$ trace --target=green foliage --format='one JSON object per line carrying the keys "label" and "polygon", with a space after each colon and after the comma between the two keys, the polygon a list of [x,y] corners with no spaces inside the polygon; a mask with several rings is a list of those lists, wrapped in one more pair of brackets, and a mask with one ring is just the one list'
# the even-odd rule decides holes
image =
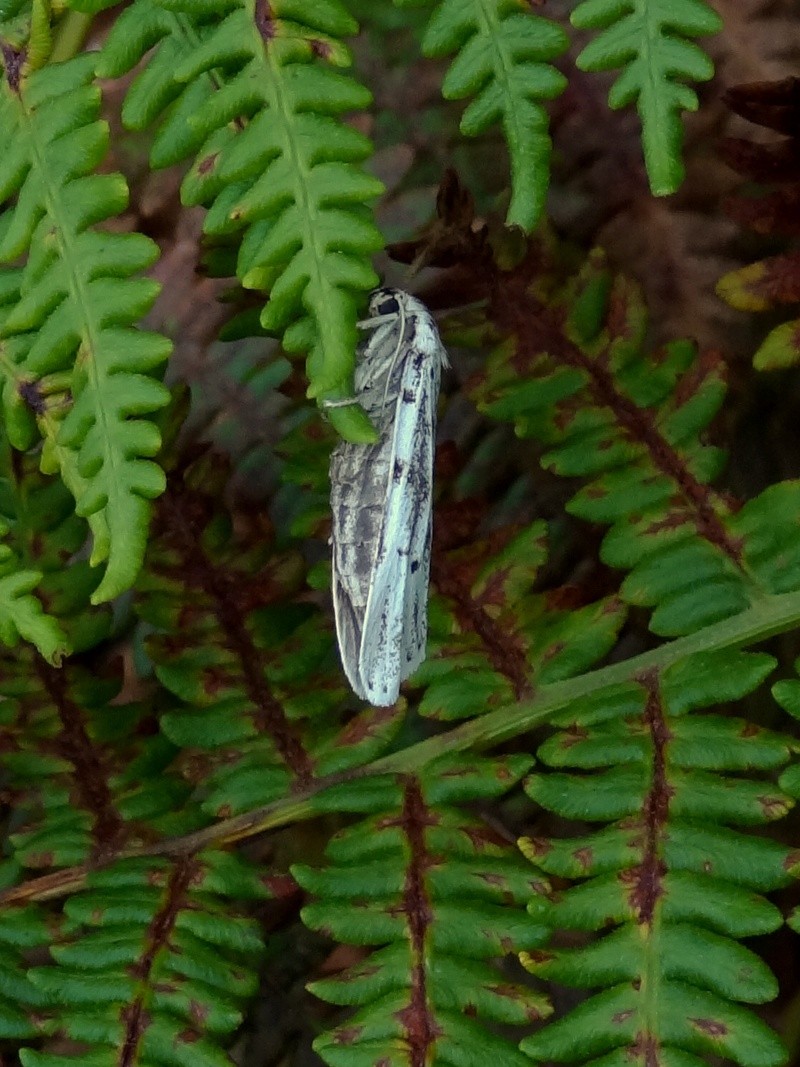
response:
{"label": "green foliage", "polygon": [[335,653],[330,626],[307,602],[290,602],[305,589],[303,560],[295,549],[279,553],[269,537],[240,544],[230,517],[219,513],[214,504],[228,473],[224,466],[202,463],[188,472],[182,486],[169,489],[158,512],[156,528],[136,604],[138,614],[155,630],[146,645],[158,679],[177,700],[160,721],[165,735],[183,750],[190,779],[197,783],[196,802],[209,819],[244,812],[279,799],[295,786],[307,786],[313,778],[345,771],[383,753],[401,725],[401,710],[369,709],[343,729],[342,711],[346,690]]}
{"label": "green foliage", "polygon": [[333,836],[327,847],[330,866],[321,872],[300,864],[292,869],[301,886],[321,898],[304,909],[304,923],[354,945],[385,946],[334,978],[313,982],[312,992],[334,1004],[358,1007],[357,1013],[315,1042],[315,1049],[331,1067],[367,1067],[378,1062],[461,1064],[467,1048],[475,1062],[491,1060],[522,1067],[528,1062],[509,1040],[492,1032],[485,1024],[523,1025],[550,1013],[546,1000],[534,991],[503,977],[487,963],[491,958],[540,945],[548,933],[545,925],[521,911],[528,900],[543,888],[515,851],[487,827],[452,805],[499,796],[523,775],[530,761],[524,756],[501,760],[449,759],[432,763],[423,774],[396,779],[374,779],[363,786],[327,793],[328,805],[335,811],[350,810],[368,817]]}
{"label": "green foliage", "polygon": [[262,900],[270,894],[252,870],[241,860],[220,850],[173,862],[150,859],[121,861],[111,870],[90,875],[86,889],[68,901],[62,939],[53,949],[54,965],[33,967],[28,975],[43,1008],[53,1010],[60,1031],[76,1044],[71,1052],[22,1051],[23,1067],[63,1067],[77,1063],[101,1064],[115,1061],[124,1049],[129,1062],[144,1062],[155,1065],[198,1064],[223,1067],[233,1062],[220,1050],[241,1023],[241,1007],[257,989],[256,967],[263,948],[257,924],[237,913],[239,903]]}
{"label": "green foliage", "polygon": [[763,780],[738,775],[771,772],[785,763],[798,746],[788,738],[729,716],[688,714],[718,701],[723,678],[726,698],[738,698],[752,691],[775,665],[769,656],[728,652],[694,656],[636,683],[594,695],[557,718],[564,727],[538,750],[542,763],[558,771],[533,775],[525,786],[530,798],[566,819],[612,824],[576,838],[527,840],[522,848],[531,860],[549,874],[580,881],[554,898],[549,920],[556,929],[600,934],[595,940],[576,948],[553,948],[525,955],[522,960],[533,974],[564,985],[603,990],[522,1044],[535,1060],[572,1060],[579,1048],[582,1061],[605,1055],[644,1065],[650,1056],[699,1063],[698,1054],[720,1055],[741,1064],[779,1065],[786,1055],[774,1032],[736,1002],[758,1004],[775,998],[778,985],[766,965],[734,939],[768,933],[781,926],[781,912],[758,894],[788,883],[788,848],[726,827],[757,825],[782,816],[793,804],[789,797]]}
{"label": "green foliage", "polygon": [[651,190],[656,195],[667,195],[676,191],[684,177],[681,155],[682,130],[679,112],[698,110],[698,97],[685,81],[705,81],[713,77],[713,65],[705,53],[688,38],[717,33],[722,27],[722,20],[704,0],[582,0],[572,13],[571,20],[575,28],[600,31],[596,37],[578,56],[577,65],[587,71],[623,70],[609,93],[608,104],[615,109],[635,103],[641,120],[644,157]]}
{"label": "green foliage", "polygon": [[[13,646],[19,636],[32,643],[48,663],[58,665],[66,653],[97,637],[96,620],[75,618],[76,607],[81,608],[97,583],[97,575],[85,564],[76,563],[65,573],[63,562],[81,548],[85,535],[83,525],[74,514],[74,505],[62,482],[38,473],[33,456],[18,461],[4,441],[0,480],[0,518],[6,539],[0,561],[0,595],[2,599],[0,634],[4,643]],[[45,612],[43,604],[50,606],[50,613]]]}
{"label": "green foliage", "polygon": [[[145,2],[130,7],[127,19],[118,20],[98,67],[100,76],[116,76],[131,68],[158,39],[159,47],[145,72],[140,74],[126,120],[153,122],[156,110],[176,99],[156,147],[167,141],[175,146],[170,156],[155,156],[156,165],[193,155],[195,162],[183,185],[183,202],[209,206],[204,232],[213,237],[235,236],[240,245],[236,271],[245,288],[269,291],[269,300],[260,318],[264,329],[280,334],[287,351],[308,351],[309,394],[322,404],[351,397],[358,305],[378,280],[368,259],[383,243],[365,204],[380,194],[383,186],[360,166],[370,152],[370,141],[340,119],[341,114],[368,106],[371,94],[336,68],[349,63],[348,51],[335,38],[355,32],[356,24],[337,1],[309,6],[286,0],[265,7],[263,21],[254,20],[250,3]],[[375,434],[361,409],[352,405],[330,408],[330,416],[339,431],[353,440],[371,440]],[[225,71],[224,85],[219,85],[215,71]]]}
{"label": "green foliage", "polygon": [[[107,0],[55,4],[0,1],[2,159],[0,172],[0,362],[0,641],[0,1038],[3,1056],[29,1067],[123,1064],[127,1067],[224,1067],[242,1059],[232,1048],[262,986],[276,990],[288,958],[327,1009],[313,1024],[316,1051],[331,1066],[545,1062],[696,1066],[718,1056],[747,1067],[779,1067],[786,1053],[757,1011],[778,993],[770,967],[740,941],[779,931],[782,911],[766,897],[800,874],[791,832],[772,829],[800,796],[799,746],[778,717],[800,718],[800,680],[786,676],[786,650],[800,622],[800,483],[777,482],[743,503],[715,486],[725,454],[710,442],[726,396],[723,359],[680,339],[655,349],[641,293],[597,252],[580,258],[548,237],[494,230],[451,176],[423,241],[404,243],[411,262],[445,268],[437,306],[471,306],[445,323],[461,396],[441,422],[455,442],[439,454],[428,656],[393,709],[360,708],[341,675],[329,608],[327,466],[335,432],[363,441],[373,432],[356,406],[331,407],[328,428],[302,397],[325,404],[350,398],[356,327],[382,240],[370,207],[382,188],[368,166],[368,91],[345,73],[356,22],[342,0],[136,0],[117,13],[102,52],[52,63]],[[138,68],[123,103],[124,125],[149,136],[152,168],[184,164],[183,203],[205,207],[203,269],[239,279],[226,338],[281,337],[263,359],[236,348],[223,369],[251,384],[259,405],[255,440],[233,441],[236,419],[223,410],[209,432],[237,458],[228,464],[200,441],[198,404],[159,382],[169,343],[135,327],[155,298],[153,241],[131,232],[124,179],[108,172],[97,82]],[[542,215],[550,147],[544,105],[566,82],[551,64],[567,47],[564,33],[520,0],[439,0],[424,24],[422,52],[451,60],[442,92],[469,102],[460,128],[469,138],[501,125],[512,158],[509,222],[530,229]],[[589,0],[576,6],[573,24],[600,32],[581,55],[585,69],[624,68],[610,103],[638,103],[653,189],[672,190],[680,179],[680,111],[698,104],[685,82],[710,76],[708,61],[689,40],[719,25],[701,0]],[[353,2],[374,36],[422,25],[404,4],[379,10]],[[553,1022],[544,983],[578,990]],[[270,828],[288,830],[240,854],[233,846]],[[779,633],[776,657],[748,649]],[[780,661],[784,669],[769,698],[762,684]],[[549,479],[530,488],[539,458]],[[307,353],[305,371],[284,354]],[[245,471],[258,499],[239,489]]]}
{"label": "green foliage", "polygon": [[442,93],[449,100],[475,96],[461,119],[461,132],[470,137],[480,134],[496,123],[501,123],[510,154],[512,189],[506,222],[530,231],[542,216],[548,182],[551,144],[548,132],[548,118],[541,102],[558,96],[566,86],[566,78],[549,63],[568,48],[568,40],[562,29],[551,21],[533,14],[524,0],[441,0],[426,27],[422,45],[425,55],[435,58],[457,54],[443,81]]}
{"label": "green foliage", "polygon": [[36,1039],[52,1031],[52,1025],[41,1012],[45,1000],[26,974],[26,954],[44,951],[50,942],[51,933],[45,912],[30,904],[22,907],[5,907],[0,918],[0,943],[2,950],[0,957],[0,1036],[4,1042]]}
{"label": "green foliage", "polygon": [[[93,173],[105,155],[108,129],[99,117],[99,94],[92,82],[94,58],[88,55],[21,77],[18,86],[4,81],[0,102],[0,121],[10,147],[0,165],[0,261],[7,263],[26,257],[22,272],[9,272],[2,286],[3,401],[8,436],[14,448],[29,449],[36,441],[35,413],[44,438],[43,470],[59,471],[76,498],[78,513],[87,518],[93,534],[92,564],[106,563],[105,577],[93,594],[97,602],[108,601],[131,586],[143,556],[151,500],[163,489],[163,474],[151,460],[161,444],[157,430],[145,417],[164,405],[169,394],[152,376],[171,348],[165,339],[135,329],[133,324],[150,308],[158,289],[154,282],[133,276],[154,262],[158,250],[150,240],[139,234],[102,234],[91,228],[124,210],[128,193],[121,175]],[[61,408],[57,415],[48,410],[51,404]]]}
{"label": "green foliage", "polygon": [[614,595],[584,606],[573,605],[571,610],[560,610],[547,593],[533,590],[546,559],[546,540],[543,524],[535,523],[523,528],[504,527],[485,539],[472,540],[469,545],[439,552],[434,563],[432,578],[437,595],[431,600],[428,656],[413,680],[426,687],[418,711],[436,720],[453,721],[485,713],[533,693],[536,687],[575,675],[603,658],[615,644],[627,615],[624,604]]}
{"label": "green foliage", "polygon": [[[690,342],[675,342],[649,358],[643,355],[648,320],[637,289],[625,278],[610,276],[601,253],[594,253],[578,276],[563,283],[554,275],[548,282],[554,288],[544,300],[527,293],[534,324],[497,347],[472,393],[480,409],[492,418],[513,420],[518,436],[537,438],[546,449],[541,463],[559,476],[584,479],[585,484],[570,500],[567,510],[585,520],[611,526],[602,543],[601,558],[611,566],[628,570],[619,592],[629,604],[651,608],[650,626],[654,633],[669,636],[690,633],[742,611],[765,596],[800,589],[800,551],[795,534],[800,487],[797,482],[778,483],[739,509],[708,484],[720,471],[724,455],[701,436],[724,400],[724,366],[712,352],[699,357]],[[501,325],[513,312],[514,287],[497,288],[494,317]]]}
{"label": "green foliage", "polygon": [[[39,571],[25,569],[10,547],[3,544],[0,548],[0,638],[6,646],[14,646],[19,638],[33,643],[49,662],[58,664],[67,649],[67,639],[58,622],[45,614],[40,601],[32,594],[42,577]],[[10,526],[0,521],[0,537],[9,533]]]}

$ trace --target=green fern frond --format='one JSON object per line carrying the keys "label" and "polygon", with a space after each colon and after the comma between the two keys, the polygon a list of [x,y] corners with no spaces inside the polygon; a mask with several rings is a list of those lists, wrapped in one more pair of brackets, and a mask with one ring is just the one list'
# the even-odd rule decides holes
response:
{"label": "green fern frond", "polygon": [[[121,687],[118,679],[103,680],[68,663],[58,671],[30,652],[2,659],[0,723],[7,794],[12,797],[17,813],[16,828],[10,839],[10,852],[19,869],[62,868],[90,861],[91,857],[152,839],[153,834],[164,835],[194,829],[196,815],[181,810],[189,789],[179,776],[169,770],[176,751],[163,735],[154,734],[155,710],[147,703],[115,705]],[[141,733],[134,745],[130,736]]]}
{"label": "green fern frond", "polygon": [[148,61],[131,83],[122,105],[122,120],[126,128],[140,131],[156,127],[150,157],[153,168],[163,168],[189,159],[201,148],[206,136],[202,128],[192,123],[192,117],[205,106],[222,83],[219,72],[212,72],[204,79],[197,79],[188,84],[176,81],[175,70],[199,45],[206,30],[206,20],[213,29],[213,13],[196,9],[192,20],[182,17],[155,0],[138,0],[119,14],[97,59],[96,74],[102,78],[118,78],[129,71],[150,51]]}
{"label": "green fern frond", "polygon": [[87,888],[65,903],[66,921],[62,939],[51,949],[55,964],[31,968],[28,979],[54,1017],[55,1032],[68,1040],[71,1051],[23,1050],[20,1057],[25,1067],[68,1067],[77,1063],[107,1063],[118,1059],[122,1049],[132,1062],[172,1067],[177,1064],[228,1067],[234,1062],[222,1050],[241,1023],[243,1007],[257,989],[257,966],[264,947],[256,922],[241,915],[241,904],[264,900],[270,895],[254,871],[242,860],[224,852],[211,852],[173,862],[154,859],[122,861],[89,877]]}
{"label": "green fern frond", "polygon": [[[46,1011],[46,999],[27,976],[27,960],[31,954],[44,952],[51,941],[52,925],[45,913],[34,905],[28,904],[21,907],[5,907],[0,916],[0,1036],[4,1042],[35,1040],[53,1032],[54,1026]],[[5,888],[8,864],[5,870],[0,867],[0,884]]]}
{"label": "green fern frond", "polygon": [[[358,28],[339,2],[301,6],[291,0],[277,0],[259,15],[252,2],[198,4],[164,0],[160,6],[181,14],[171,23],[155,16],[151,0],[138,0],[148,21],[134,41],[124,39],[121,30],[108,41],[99,71],[118,73],[134,64],[142,51],[159,38],[156,102],[162,107],[176,100],[169,122],[186,128],[177,134],[181,148],[197,157],[183,187],[184,202],[209,206],[205,229],[210,236],[233,234],[241,241],[237,273],[244,287],[270,292],[261,320],[264,328],[282,336],[287,351],[308,351],[309,394],[320,403],[351,398],[357,312],[364,293],[378,282],[368,258],[384,243],[366,206],[384,187],[360,167],[372,150],[368,139],[341,121],[341,114],[368,106],[370,94],[349,77],[318,60],[341,65],[350,59],[337,38]],[[354,440],[373,440],[374,431],[357,405],[330,408],[330,419],[342,435]],[[172,89],[165,79],[171,61]],[[152,122],[155,108],[150,104],[146,114]],[[197,135],[202,135],[203,146],[196,150]]]}
{"label": "green fern frond", "polygon": [[[74,616],[76,607],[84,608],[93,584],[85,565],[77,563],[66,569],[63,561],[79,549],[85,538],[84,524],[73,515],[73,502],[60,482],[44,478],[28,459],[12,462],[7,442],[0,441],[0,531],[5,543],[0,546],[0,637],[6,645],[15,645],[17,635],[32,643],[48,663],[57,665],[72,648],[71,638],[80,640]],[[61,595],[67,573],[68,601]]]}
{"label": "green fern frond", "polygon": [[722,20],[704,0],[583,0],[572,13],[571,20],[575,28],[600,31],[596,37],[578,56],[577,65],[586,72],[624,69],[609,93],[609,105],[615,109],[635,103],[641,120],[644,157],[651,190],[659,196],[675,193],[685,175],[680,153],[683,139],[680,111],[695,111],[698,106],[697,94],[684,82],[709,80],[713,75],[713,66],[707,55],[688,38],[717,33],[722,27]]}
{"label": "green fern frond", "polygon": [[170,486],[157,512],[155,535],[139,585],[136,611],[155,630],[146,642],[158,679],[178,701],[162,716],[161,728],[174,744],[181,746],[189,780],[197,787],[196,800],[209,819],[242,812],[278,800],[295,786],[309,786],[314,779],[359,766],[382,754],[402,725],[402,708],[370,710],[346,722],[347,691],[338,662],[330,625],[306,600],[305,568],[300,554],[292,548],[278,552],[270,537],[238,541],[231,516],[220,510],[217,497],[228,472],[220,465],[201,461],[188,472],[182,485]]}
{"label": "green fern frond", "polygon": [[[24,569],[19,559],[7,545],[0,543],[0,639],[5,645],[13,647],[20,638],[31,642],[49,663],[58,664],[70,648],[67,637],[57,620],[46,614],[40,600],[33,594],[39,585],[43,574],[39,571]],[[9,526],[0,519],[0,539],[9,532]]]}
{"label": "green fern frond", "polygon": [[786,1054],[776,1034],[740,1004],[760,1004],[774,998],[778,987],[768,967],[735,939],[768,933],[781,926],[781,912],[760,895],[790,881],[788,848],[730,827],[759,825],[782,816],[792,805],[792,799],[758,776],[779,769],[797,748],[797,742],[739,719],[715,714],[687,714],[727,699],[739,699],[754,690],[775,665],[771,657],[735,652],[696,655],[614,692],[601,692],[557,717],[561,729],[537,753],[545,765],[567,771],[534,774],[525,787],[532,799],[565,819],[612,824],[580,838],[526,840],[520,843],[529,859],[547,873],[580,881],[557,896],[546,918],[558,929],[600,935],[581,948],[552,948],[523,956],[523,963],[537,976],[580,989],[603,989],[521,1045],[533,1059],[627,1062],[644,1065],[654,1059],[699,1064],[698,1055],[720,1055],[739,1064],[779,1067]]}
{"label": "green fern frond", "polygon": [[[419,707],[420,713],[435,720],[450,721],[484,714],[497,707],[530,696],[539,686],[581,673],[608,653],[614,647],[628,611],[618,597],[609,597],[569,610],[558,610],[550,593],[532,590],[547,556],[544,525],[536,522],[527,527],[498,529],[487,539],[473,540],[466,547],[436,552],[432,562],[432,584],[437,594],[431,599],[427,658],[411,681],[426,688]],[[439,525],[446,524],[448,516],[439,511]]]}
{"label": "green fern frond", "polygon": [[[723,365],[712,353],[699,357],[689,342],[674,342],[652,357],[643,358],[647,314],[634,287],[622,278],[611,278],[599,253],[588,262],[581,276],[544,300],[498,275],[490,316],[501,331],[508,329],[514,339],[497,347],[472,395],[481,409],[493,418],[513,421],[519,436],[538,438],[546,448],[542,463],[560,476],[584,478],[586,485],[570,500],[568,511],[588,521],[611,525],[600,550],[604,562],[629,571],[620,591],[627,602],[652,608],[651,630],[670,636],[692,632],[745,609],[766,594],[800,589],[800,547],[796,541],[794,517],[800,504],[800,484],[789,481],[771,487],[739,509],[727,497],[708,486],[721,470],[723,454],[705,442],[702,435],[724,398]],[[524,335],[513,331],[520,300],[530,316]]]}
{"label": "green fern frond", "polygon": [[515,948],[540,946],[548,930],[535,916],[513,911],[543,887],[508,846],[485,825],[459,809],[459,805],[502,795],[523,775],[530,761],[524,755],[501,759],[445,759],[434,762],[419,776],[377,779],[328,792],[318,803],[328,802],[332,810],[367,813],[367,818],[333,836],[326,851],[331,865],[323,871],[299,864],[291,871],[302,887],[320,897],[302,911],[305,924],[352,945],[382,946],[362,963],[335,977],[312,983],[314,994],[335,1004],[358,1007],[357,1013],[315,1042],[315,1049],[331,1067],[359,1067],[377,1063],[461,1063],[467,1048],[472,1061],[526,1067],[528,1062],[508,1039],[493,1032],[492,1024],[522,1025],[551,1012],[542,995],[504,977],[488,963]]}
{"label": "green fern frond", "polygon": [[[5,796],[17,813],[5,851],[19,873],[26,869],[63,868],[161,834],[192,829],[191,817],[180,810],[189,789],[179,776],[168,771],[176,751],[164,736],[154,732],[156,709],[151,701],[119,703],[122,680],[69,659],[56,670],[32,647],[0,655],[0,738]],[[111,634],[111,611],[88,606],[98,575],[86,559],[77,558],[86,540],[86,525],[75,515],[72,498],[60,480],[42,476],[32,455],[16,459],[0,482],[0,511],[10,528],[10,536],[18,554],[40,571],[39,595],[75,652],[94,649]]]}
{"label": "green fern frond", "polygon": [[[548,131],[548,116],[541,102],[557,97],[566,87],[566,79],[550,63],[568,48],[568,38],[554,22],[533,14],[525,0],[440,0],[425,32],[422,45],[425,56],[442,57],[457,54],[443,81],[442,92],[446,99],[461,99],[474,95],[461,120],[461,133],[476,137],[497,123],[501,124],[510,155],[511,171],[511,197],[506,222],[531,231],[542,215],[549,178],[551,143]],[[409,0],[395,0],[401,6]]]}
{"label": "green fern frond", "polygon": [[[125,209],[128,195],[122,176],[93,174],[106,152],[107,128],[99,119],[99,94],[91,83],[95,58],[87,55],[34,73],[13,93],[5,81],[0,104],[0,123],[11,147],[0,164],[0,200],[8,205],[0,219],[0,261],[9,262],[23,255],[28,258],[19,278],[20,299],[6,314],[2,328],[7,366],[13,366],[18,385],[35,394],[41,380],[67,372],[68,385],[61,386],[68,408],[59,419],[39,424],[50,433],[48,458],[63,463],[65,481],[76,494],[78,513],[88,518],[94,538],[92,564],[106,563],[105,575],[94,594],[96,603],[111,599],[132,585],[143,555],[151,500],[163,489],[163,475],[152,459],[161,443],[155,425],[146,418],[165,403],[169,394],[152,375],[171,349],[166,339],[135,329],[133,324],[151,307],[157,291],[155,283],[134,277],[156,259],[158,249],[148,238],[133,234],[101,234],[90,227]],[[17,448],[28,448],[34,441],[17,420],[13,425],[24,432],[11,440]]]}

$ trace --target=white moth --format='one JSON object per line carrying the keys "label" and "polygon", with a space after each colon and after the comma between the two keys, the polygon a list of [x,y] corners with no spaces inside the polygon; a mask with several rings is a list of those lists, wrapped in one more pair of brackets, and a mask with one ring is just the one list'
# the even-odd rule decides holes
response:
{"label": "white moth", "polygon": [[431,314],[419,300],[400,290],[382,287],[371,294],[368,318],[358,325],[371,332],[359,348],[355,376],[355,396],[380,433],[378,441],[368,446],[342,442],[332,452],[330,468],[332,523],[332,586],[338,643],[345,673],[356,695],[382,707],[396,702],[400,685],[425,658],[432,526],[432,491],[437,401],[442,367],[449,363]]}

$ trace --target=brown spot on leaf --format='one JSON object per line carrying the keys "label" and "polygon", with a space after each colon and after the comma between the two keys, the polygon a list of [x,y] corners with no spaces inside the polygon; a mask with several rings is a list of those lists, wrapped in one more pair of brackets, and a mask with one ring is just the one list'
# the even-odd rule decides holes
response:
{"label": "brown spot on leaf", "polygon": [[705,1034],[714,1038],[719,1038],[729,1034],[729,1029],[725,1024],[719,1020],[704,1018],[696,1018],[689,1017],[690,1023]]}
{"label": "brown spot on leaf", "polygon": [[332,54],[332,49],[329,43],[321,39],[309,39],[312,52],[315,56],[326,60],[330,58]]}
{"label": "brown spot on leaf", "polygon": [[17,95],[20,87],[22,70],[26,57],[26,50],[13,48],[7,41],[0,41],[0,53],[2,57],[6,80],[12,91]]}
{"label": "brown spot on leaf", "polygon": [[619,1024],[623,1023],[633,1016],[634,1012],[631,1008],[614,1014],[611,1018],[612,1022]]}
{"label": "brown spot on leaf", "polygon": [[785,798],[772,795],[763,795],[757,798],[766,818],[772,820],[780,818],[787,812],[789,805]]}
{"label": "brown spot on leaf", "polygon": [[579,865],[585,869],[589,869],[593,861],[593,851],[590,847],[586,846],[573,852],[573,855]]}
{"label": "brown spot on leaf", "polygon": [[219,153],[211,153],[199,162],[198,167],[198,173],[202,175],[208,174],[216,164],[217,160],[219,157]]}

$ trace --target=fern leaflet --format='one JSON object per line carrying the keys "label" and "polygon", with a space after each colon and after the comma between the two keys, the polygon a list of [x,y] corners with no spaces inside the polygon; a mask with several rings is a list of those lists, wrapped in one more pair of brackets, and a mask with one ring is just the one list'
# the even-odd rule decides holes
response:
{"label": "fern leaflet", "polygon": [[[568,510],[587,521],[611,525],[600,552],[605,563],[629,571],[620,590],[626,602],[652,608],[651,629],[669,637],[688,633],[743,610],[767,593],[785,593],[800,587],[800,551],[793,534],[800,484],[791,481],[775,484],[740,508],[708,484],[719,473],[724,456],[700,437],[724,398],[723,365],[711,352],[699,359],[692,344],[674,341],[649,361],[641,358],[647,320],[636,289],[623,279],[609,277],[601,254],[594,255],[579,277],[556,289],[544,302],[526,287],[527,264],[516,269],[517,282],[500,272],[491,284],[495,303],[489,314],[502,329],[516,335],[514,342],[498,346],[473,394],[481,409],[494,418],[514,421],[518,435],[538,438],[547,448],[542,462],[560,476],[585,478],[587,484],[569,501]],[[528,305],[534,326],[522,333],[514,331],[519,300]]]}
{"label": "fern leaflet", "polygon": [[[183,125],[178,144],[197,157],[182,189],[185,203],[209,205],[205,229],[210,236],[233,235],[241,242],[236,272],[245,287],[270,292],[261,320],[264,328],[281,335],[287,351],[308,351],[309,395],[321,402],[351,398],[357,310],[362,294],[377,283],[368,257],[383,245],[366,204],[384,188],[359,165],[372,151],[368,139],[341,121],[342,113],[366,107],[371,97],[367,91],[332,66],[349,63],[349,55],[336,38],[358,28],[341,4],[302,5],[286,0],[267,5],[246,0],[199,5],[178,0],[162,0],[161,7],[181,14],[179,19],[155,18],[152,0],[137,0],[131,11],[143,6],[147,27],[131,43],[119,24],[107,43],[99,71],[107,75],[129,69],[158,36],[156,80],[163,86],[157,101],[164,107],[177,97],[169,126]],[[360,407],[348,405],[330,408],[330,419],[341,433],[353,440],[373,440],[374,431]],[[203,136],[202,148],[195,152],[196,136]],[[175,86],[166,85],[164,76],[168,71]],[[207,22],[211,13],[220,16],[217,22]]]}
{"label": "fern leaflet", "polygon": [[601,692],[556,718],[564,729],[539,748],[542,763],[568,771],[535,774],[525,786],[532,799],[567,819],[594,822],[614,820],[611,825],[578,838],[524,840],[523,851],[543,871],[580,882],[555,897],[548,919],[559,929],[600,935],[580,948],[551,948],[522,956],[532,973],[568,986],[602,989],[558,1021],[523,1041],[522,1048],[535,1059],[627,1062],[643,1065],[654,1060],[700,1064],[699,1054],[721,1055],[740,1064],[779,1067],[786,1054],[776,1034],[736,1001],[755,1005],[775,998],[778,984],[764,963],[734,940],[775,930],[781,923],[780,911],[758,894],[788,883],[788,851],[784,846],[725,826],[756,825],[783,816],[793,801],[763,780],[729,776],[720,772],[769,772],[783,765],[796,745],[789,739],[734,718],[686,713],[752,691],[775,665],[771,657],[737,652],[697,655],[617,690]]}
{"label": "fern leaflet", "polygon": [[68,1067],[77,1063],[106,1063],[123,1056],[127,1062],[173,1067],[177,1064],[231,1065],[232,1061],[221,1049],[241,1023],[243,1005],[257,990],[256,968],[263,948],[257,923],[238,914],[238,903],[262,900],[270,893],[244,861],[219,851],[172,862],[164,860],[126,860],[89,877],[87,888],[67,901],[64,934],[52,951],[55,964],[31,968],[29,980],[54,1017],[56,1033],[69,1039],[72,1051],[21,1051],[24,1067]]}
{"label": "fern leaflet", "polygon": [[487,962],[513,948],[539,946],[548,933],[536,916],[518,913],[509,925],[509,912],[543,885],[529,880],[519,857],[486,827],[459,809],[459,805],[505,792],[525,772],[526,756],[496,760],[443,759],[402,780],[376,779],[325,794],[334,811],[368,812],[367,818],[334,836],[327,849],[332,866],[322,872],[300,864],[292,872],[303,887],[322,898],[306,906],[302,917],[310,927],[333,932],[338,939],[356,945],[382,946],[361,964],[312,985],[314,993],[336,1004],[359,1007],[358,1013],[315,1042],[315,1048],[331,1067],[380,1063],[461,1063],[464,1048],[480,1063],[496,1059],[513,1067],[525,1067],[527,1061],[509,1041],[491,1032],[490,1024],[518,1025],[549,1014],[549,1005],[539,994],[501,976]]}
{"label": "fern leaflet", "polygon": [[[69,370],[69,408],[51,443],[51,457],[63,449],[74,454],[80,482],[65,471],[67,482],[76,491],[78,512],[89,519],[94,537],[92,563],[107,563],[104,578],[93,595],[98,603],[112,598],[131,586],[143,557],[150,501],[163,489],[163,475],[151,459],[161,443],[155,425],[143,418],[164,405],[169,394],[151,374],[165,359],[170,347],[166,339],[134,329],[133,325],[150,307],[158,289],[153,282],[132,277],[154,261],[158,248],[143,235],[100,234],[89,227],[122,211],[128,194],[122,176],[91,174],[106,152],[107,129],[99,119],[99,93],[91,84],[95,59],[87,54],[59,66],[48,67],[11,86],[9,70],[0,99],[0,122],[12,147],[0,164],[0,203],[17,197],[0,218],[0,262],[28,255],[19,281],[20,299],[6,315],[2,330],[8,355],[29,391],[44,377]],[[27,448],[33,443],[30,431],[13,438],[14,447]]]}
{"label": "fern leaflet", "polygon": [[[474,137],[499,122],[502,126],[510,155],[512,187],[506,222],[530,231],[541,217],[548,185],[551,144],[548,132],[548,118],[541,102],[559,96],[567,81],[549,62],[565,51],[569,40],[557,24],[531,13],[525,0],[441,0],[429,21],[423,40],[423,52],[430,57],[456,56],[445,77],[441,91],[448,100],[475,96],[462,117],[461,132]],[[405,0],[395,0],[402,7]]]}
{"label": "fern leaflet", "polygon": [[577,63],[582,70],[596,71],[624,69],[609,93],[609,105],[616,110],[635,102],[641,119],[644,157],[651,190],[656,195],[667,195],[676,191],[682,181],[684,172],[681,160],[682,129],[679,112],[697,110],[698,96],[684,82],[709,80],[713,74],[713,65],[704,52],[687,38],[716,33],[723,27],[721,19],[704,0],[583,0],[572,13],[571,20],[575,28],[600,31],[596,38],[580,52]]}

